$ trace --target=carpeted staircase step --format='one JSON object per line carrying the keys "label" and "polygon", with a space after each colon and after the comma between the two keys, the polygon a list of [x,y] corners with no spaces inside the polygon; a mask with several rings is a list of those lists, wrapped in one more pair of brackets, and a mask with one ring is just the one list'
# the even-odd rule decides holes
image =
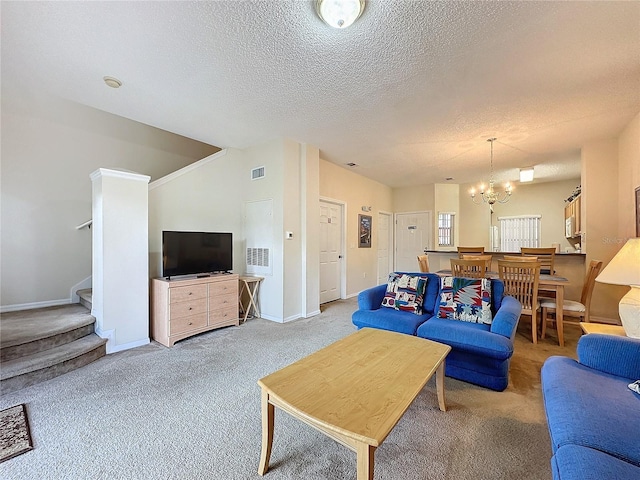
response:
{"label": "carpeted staircase step", "polygon": [[4,313],[0,318],[0,360],[4,362],[62,345],[71,342],[94,332],[95,319],[86,308],[78,304],[67,305]]}
{"label": "carpeted staircase step", "polygon": [[85,306],[90,312],[92,308],[92,290],[93,289],[90,288],[86,289],[82,289],[77,291],[76,293],[79,297],[79,301],[81,305]]}
{"label": "carpeted staircase step", "polygon": [[0,388],[2,395],[55,377],[93,362],[106,354],[106,339],[102,339],[93,333],[69,343],[19,358],[3,362],[0,374]]}

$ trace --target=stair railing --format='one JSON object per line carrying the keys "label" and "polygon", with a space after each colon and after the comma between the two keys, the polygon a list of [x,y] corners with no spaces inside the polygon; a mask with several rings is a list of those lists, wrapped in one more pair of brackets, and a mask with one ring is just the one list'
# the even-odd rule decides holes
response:
{"label": "stair railing", "polygon": [[75,227],[78,231],[79,230],[86,227],[89,229],[91,228],[92,223],[92,219],[89,220]]}

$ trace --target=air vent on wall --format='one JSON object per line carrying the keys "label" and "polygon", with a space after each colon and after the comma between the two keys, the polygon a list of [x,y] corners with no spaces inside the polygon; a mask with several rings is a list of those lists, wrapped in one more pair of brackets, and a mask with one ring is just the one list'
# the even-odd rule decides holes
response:
{"label": "air vent on wall", "polygon": [[247,250],[247,254],[246,258],[247,266],[269,267],[269,248],[258,248],[248,247]]}
{"label": "air vent on wall", "polygon": [[251,179],[254,180],[260,179],[264,177],[265,175],[265,168],[263,165],[262,167],[258,167],[251,170]]}

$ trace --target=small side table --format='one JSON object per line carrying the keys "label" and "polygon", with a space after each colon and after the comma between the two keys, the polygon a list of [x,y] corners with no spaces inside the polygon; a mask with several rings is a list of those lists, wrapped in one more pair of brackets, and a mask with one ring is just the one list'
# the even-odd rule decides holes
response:
{"label": "small side table", "polygon": [[597,323],[585,322],[580,322],[580,326],[585,334],[595,333],[622,336],[626,336],[625,329],[621,326],[617,325]]}
{"label": "small side table", "polygon": [[[258,294],[260,282],[264,279],[264,277],[254,276],[240,276],[239,279],[240,286],[238,299],[243,324],[247,319],[253,310],[252,317],[260,317],[258,305]],[[243,294],[246,290],[248,300],[245,305],[243,301]]]}

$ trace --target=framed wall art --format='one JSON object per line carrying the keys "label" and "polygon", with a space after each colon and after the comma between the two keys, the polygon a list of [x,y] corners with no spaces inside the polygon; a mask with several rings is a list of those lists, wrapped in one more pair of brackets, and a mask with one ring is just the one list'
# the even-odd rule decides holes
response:
{"label": "framed wall art", "polygon": [[371,248],[371,235],[372,217],[368,215],[363,215],[358,215],[359,239],[359,248]]}

